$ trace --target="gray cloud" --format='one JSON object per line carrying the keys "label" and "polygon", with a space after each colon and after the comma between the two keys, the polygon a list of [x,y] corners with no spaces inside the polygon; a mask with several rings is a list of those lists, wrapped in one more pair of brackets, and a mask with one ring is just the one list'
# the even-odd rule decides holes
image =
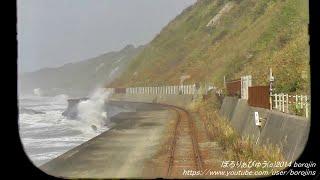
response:
{"label": "gray cloud", "polygon": [[72,62],[86,59],[109,51],[118,50],[128,44],[141,45],[150,41],[164,26],[184,9],[195,2],[195,0],[97,0],[93,1],[87,0],[18,0],[18,63],[20,72],[33,71],[40,68],[59,66],[68,62]]}

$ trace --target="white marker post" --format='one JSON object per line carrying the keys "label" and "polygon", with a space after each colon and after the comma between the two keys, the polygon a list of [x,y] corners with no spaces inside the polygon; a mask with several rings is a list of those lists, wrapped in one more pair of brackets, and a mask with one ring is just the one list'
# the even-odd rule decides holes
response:
{"label": "white marker post", "polygon": [[254,112],[254,118],[256,126],[259,126],[260,128],[261,124],[260,117],[259,118],[259,113],[258,112]]}

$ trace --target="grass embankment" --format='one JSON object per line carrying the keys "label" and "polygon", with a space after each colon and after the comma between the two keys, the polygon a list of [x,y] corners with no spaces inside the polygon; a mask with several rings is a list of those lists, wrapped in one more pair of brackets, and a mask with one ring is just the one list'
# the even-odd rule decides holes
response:
{"label": "grass embankment", "polygon": [[[161,31],[132,62],[126,72],[111,85],[115,87],[166,85],[179,83],[181,76],[190,75],[190,78],[184,82],[189,83],[200,82],[210,82],[219,87],[223,87],[223,75],[230,79],[238,78],[243,75],[253,75],[253,85],[267,85],[269,68],[272,68],[276,79],[275,86],[277,92],[309,94],[309,65],[308,24],[309,20],[308,13],[308,1],[304,0],[208,0],[201,0],[185,10],[165,27]],[[219,13],[222,8],[229,2],[233,2],[233,7],[222,15],[217,24],[212,27],[207,27],[208,22]]]}
{"label": "grass embankment", "polygon": [[[223,155],[225,160],[234,161],[238,161],[247,162],[252,161],[261,162],[267,161],[274,162],[285,161],[280,148],[271,144],[260,145],[256,145],[254,141],[248,137],[241,137],[231,125],[229,121],[218,114],[219,107],[220,105],[215,95],[209,97],[209,98],[205,100],[198,100],[189,108],[193,111],[199,113],[202,122],[205,127],[210,140],[218,142],[223,149]],[[264,168],[261,170],[269,170],[278,171],[282,168]],[[251,168],[257,170],[260,168]]]}

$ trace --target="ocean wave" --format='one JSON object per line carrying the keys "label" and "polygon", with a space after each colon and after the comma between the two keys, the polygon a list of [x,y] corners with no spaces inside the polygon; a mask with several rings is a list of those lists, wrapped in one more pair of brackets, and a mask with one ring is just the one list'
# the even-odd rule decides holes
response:
{"label": "ocean wave", "polygon": [[79,142],[83,142],[89,140],[90,138],[83,136],[66,136],[64,137],[46,138],[45,139],[37,138],[24,138],[22,139],[24,143],[31,145],[33,144],[34,145],[40,144],[43,145],[48,145],[51,147],[67,145],[69,143]]}
{"label": "ocean wave", "polygon": [[[108,92],[101,91],[101,89],[94,92],[86,102],[80,105],[80,120],[70,120],[62,116],[62,112],[67,108],[67,95],[60,95],[53,97],[21,97],[19,100],[19,104],[20,108],[25,108],[43,112],[46,114],[28,113],[24,113],[20,110],[19,119],[19,131],[22,143],[25,149],[27,154],[35,164],[43,163],[43,162],[54,158],[70,149],[83,143],[109,129],[105,124],[107,117],[104,107],[104,102],[108,96]],[[97,129],[92,128],[93,124]]]}
{"label": "ocean wave", "polygon": [[19,108],[19,113],[24,114],[45,114],[45,112],[39,111],[33,109],[29,109],[25,108],[21,107],[23,108]]}

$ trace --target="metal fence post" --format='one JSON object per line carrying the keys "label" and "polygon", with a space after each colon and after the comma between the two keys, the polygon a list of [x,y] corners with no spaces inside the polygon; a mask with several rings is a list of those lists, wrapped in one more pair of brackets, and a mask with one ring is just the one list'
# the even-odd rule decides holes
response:
{"label": "metal fence post", "polygon": [[289,97],[287,93],[286,96],[286,100],[287,98],[286,105],[286,110],[288,114],[289,112]]}
{"label": "metal fence post", "polygon": [[189,85],[186,85],[186,94],[189,94]]}
{"label": "metal fence post", "polygon": [[285,97],[283,93],[282,96],[282,112],[285,112]]}
{"label": "metal fence post", "polygon": [[278,98],[277,94],[274,94],[275,104],[275,109],[278,109],[278,99],[277,96]]}

